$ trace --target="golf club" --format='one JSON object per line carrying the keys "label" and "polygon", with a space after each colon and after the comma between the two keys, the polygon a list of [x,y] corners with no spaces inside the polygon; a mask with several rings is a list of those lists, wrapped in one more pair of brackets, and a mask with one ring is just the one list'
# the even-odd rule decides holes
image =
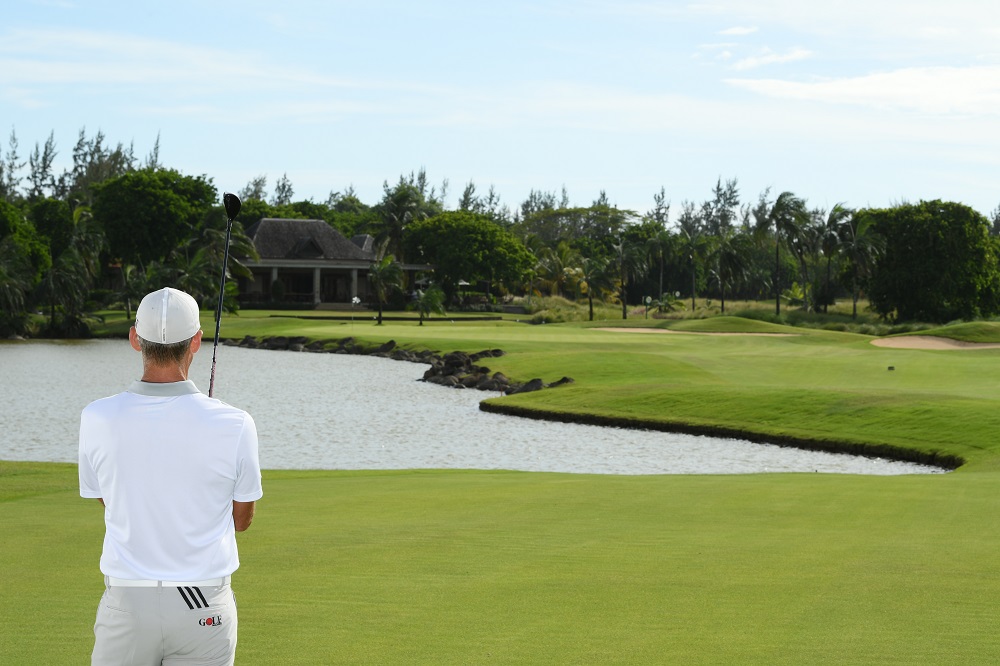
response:
{"label": "golf club", "polygon": [[222,275],[218,303],[215,315],[216,323],[209,390],[208,397],[214,397],[214,384],[216,368],[216,354],[220,336],[221,318],[226,280],[228,269],[228,260],[232,223],[241,210],[241,202],[238,195],[226,192],[223,198],[224,206],[228,220],[225,239],[224,260],[222,266]]}

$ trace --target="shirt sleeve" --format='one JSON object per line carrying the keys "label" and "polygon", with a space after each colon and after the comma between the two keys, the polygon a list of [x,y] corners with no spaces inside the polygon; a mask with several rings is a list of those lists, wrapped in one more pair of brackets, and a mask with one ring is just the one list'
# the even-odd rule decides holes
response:
{"label": "shirt sleeve", "polygon": [[243,429],[237,449],[237,475],[233,499],[240,502],[249,502],[258,500],[263,496],[258,449],[258,438],[255,423],[251,416],[247,414]]}
{"label": "shirt sleeve", "polygon": [[97,473],[90,461],[86,444],[86,412],[81,417],[79,440],[78,465],[80,492],[81,497],[91,499],[102,498],[103,495],[101,491]]}

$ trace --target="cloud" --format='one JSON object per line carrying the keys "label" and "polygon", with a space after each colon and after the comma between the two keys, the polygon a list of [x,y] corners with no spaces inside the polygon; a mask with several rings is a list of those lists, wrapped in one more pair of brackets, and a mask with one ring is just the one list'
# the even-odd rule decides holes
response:
{"label": "cloud", "polygon": [[743,36],[752,34],[758,31],[758,27],[754,26],[736,26],[718,32],[719,35],[736,36]]}
{"label": "cloud", "polygon": [[856,105],[936,115],[962,116],[967,115],[979,116],[1000,114],[1000,66],[982,66],[978,67],[940,67],[908,68],[856,77],[806,82],[800,82],[772,79],[729,79],[725,83],[769,97],[826,103]]}
{"label": "cloud", "polygon": [[225,99],[233,90],[252,91],[258,96],[284,99],[292,103],[321,97],[331,90],[358,95],[375,91],[396,94],[433,95],[434,87],[406,81],[355,80],[328,74],[319,69],[275,65],[255,53],[232,51],[121,33],[66,29],[14,30],[0,34],[0,95],[23,108],[51,105],[71,87],[80,88],[88,96],[104,86],[127,90],[138,105],[145,99],[154,99],[189,110],[193,100],[212,98]]}
{"label": "cloud", "polygon": [[806,49],[796,47],[785,53],[776,53],[766,48],[761,53],[757,55],[741,59],[733,64],[733,69],[741,71],[772,64],[782,64],[802,60],[810,57],[814,54]]}
{"label": "cloud", "polygon": [[900,53],[927,55],[927,48],[938,54],[958,54],[967,56],[995,49],[996,31],[1000,23],[1000,5],[979,0],[878,0],[841,0],[835,3],[802,2],[798,0],[696,0],[687,6],[690,13],[741,26],[748,25],[761,26],[769,31],[788,30],[803,37],[814,36],[849,40],[854,48],[882,54],[891,57]]}

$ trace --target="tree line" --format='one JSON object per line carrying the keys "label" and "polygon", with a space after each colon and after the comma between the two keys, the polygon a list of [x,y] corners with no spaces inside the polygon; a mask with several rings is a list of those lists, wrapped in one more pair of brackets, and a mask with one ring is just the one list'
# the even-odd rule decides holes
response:
{"label": "tree line", "polygon": [[[620,305],[623,318],[637,303],[668,311],[701,297],[718,300],[723,313],[729,300],[772,300],[779,316],[783,306],[823,312],[838,298],[851,298],[855,311],[863,294],[876,314],[888,320],[946,321],[992,316],[1000,312],[1000,206],[989,219],[964,204],[934,200],[879,209],[815,208],[791,192],[766,190],[747,200],[736,179],[718,179],[703,202],[684,201],[674,208],[664,187],[652,195],[652,206],[643,213],[616,207],[603,190],[589,206],[573,205],[567,191],[534,190],[514,209],[503,203],[494,186],[481,193],[473,181],[466,184],[452,209],[446,203],[449,184],[431,185],[424,169],[384,182],[380,201],[363,203],[353,188],[331,192],[325,201],[295,200],[293,183],[283,173],[268,196],[268,175],[256,176],[238,192],[244,205],[233,227],[229,274],[250,276],[243,262],[256,254],[244,228],[264,217],[322,219],[348,237],[372,234],[379,252],[370,272],[378,308],[404,305],[402,263],[431,265],[433,289],[418,291],[420,312],[458,306],[473,292],[480,307],[542,293],[588,302],[592,319],[595,301]],[[13,129],[0,159],[0,335],[86,336],[92,311],[116,305],[130,311],[141,294],[166,285],[184,289],[211,308],[221,276],[226,220],[218,192],[210,177],[185,175],[160,163],[159,138],[144,159],[136,156],[132,145],[110,144],[102,132],[90,135],[82,128],[72,152],[72,165],[58,175],[52,168],[58,153],[53,134],[22,158]],[[227,281],[226,309],[238,308],[237,282]],[[43,331],[32,331],[35,312],[45,314]]]}

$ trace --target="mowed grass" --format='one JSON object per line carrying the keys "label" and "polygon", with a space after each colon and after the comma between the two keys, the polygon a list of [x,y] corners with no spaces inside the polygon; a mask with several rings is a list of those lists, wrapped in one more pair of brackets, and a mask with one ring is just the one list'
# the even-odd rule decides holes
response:
{"label": "mowed grass", "polygon": [[[719,663],[967,664],[1000,662],[998,619],[1000,528],[997,374],[1000,352],[989,350],[937,352],[875,348],[865,336],[797,329],[761,331],[753,321],[743,330],[795,333],[786,337],[592,331],[586,324],[531,327],[504,322],[354,325],[358,339],[445,351],[502,348],[509,353],[488,365],[518,379],[573,377],[576,383],[556,389],[502,399],[531,409],[627,417],[669,424],[712,424],[767,435],[864,442],[963,456],[968,464],[949,475],[888,477],[799,474],[629,477],[474,471],[328,472],[268,471],[255,525],[239,537],[242,563],[234,584],[241,607],[240,664]],[[0,597],[0,663],[86,663],[101,582],[97,568],[103,531],[100,507],[77,495],[75,466],[0,462],[0,523],[7,528],[0,559],[6,579]],[[224,336],[291,334],[287,323],[244,315],[223,321]],[[297,331],[317,340],[352,335],[343,324],[300,322]],[[677,326],[738,332],[744,323],[691,319]]]}
{"label": "mowed grass", "polygon": [[[1000,592],[996,566],[1000,501],[992,474],[878,479],[805,474],[728,477],[632,477],[438,471],[430,472],[267,472],[266,495],[252,529],[239,537],[243,564],[236,578],[241,628],[239,664],[697,663],[996,663],[1000,656],[995,599]],[[5,539],[0,654],[11,664],[84,663],[92,646],[91,626],[102,583],[95,572],[103,529],[99,506],[77,498],[73,466],[49,464],[38,492],[0,503],[0,518],[14,539]],[[4,483],[20,465],[2,464]]]}

